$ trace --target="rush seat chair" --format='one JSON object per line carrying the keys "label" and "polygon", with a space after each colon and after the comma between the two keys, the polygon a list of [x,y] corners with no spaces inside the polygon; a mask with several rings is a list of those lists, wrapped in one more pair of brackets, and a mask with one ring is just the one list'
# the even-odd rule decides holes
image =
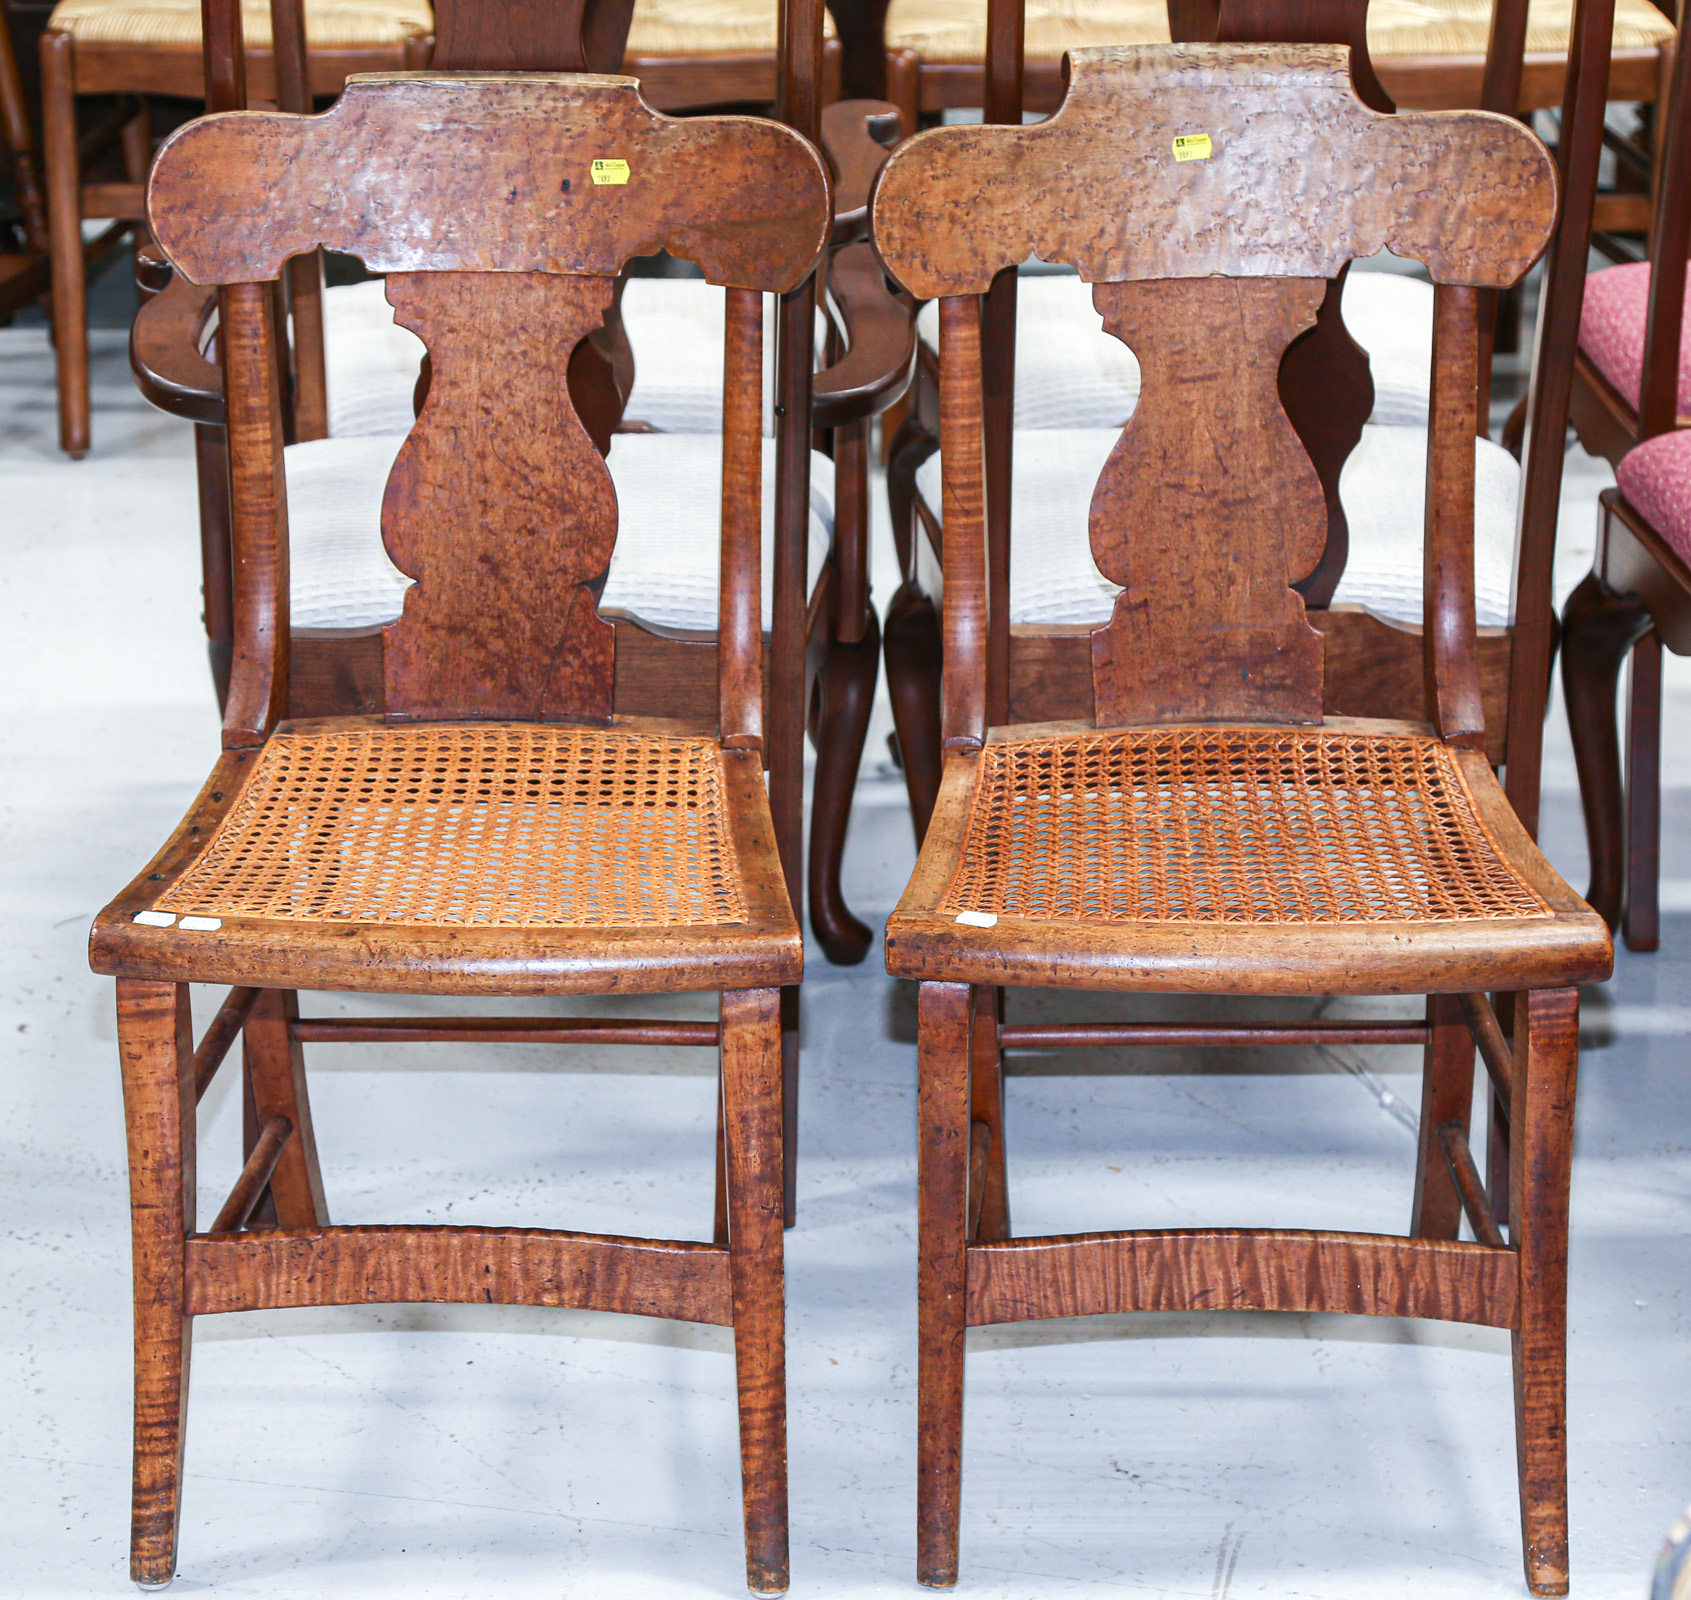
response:
{"label": "rush seat chair", "polygon": [[[788,291],[815,268],[831,229],[828,171],[814,146],[780,125],[739,117],[671,121],[644,104],[630,79],[436,74],[359,77],[323,117],[239,111],[190,123],[163,146],[149,183],[149,222],[176,272],[219,291],[233,492],[235,648],[220,760],[179,831],[94,925],[92,965],[117,980],[135,1243],[136,1417],[132,1576],[148,1586],[171,1579],[181,1510],[183,1413],[193,1318],[235,1309],[366,1302],[491,1302],[601,1308],[733,1327],[738,1378],[748,1581],[760,1593],[787,1588],[780,989],[801,979],[801,939],[780,866],[765,786],[759,627],[762,294]],[[509,996],[720,991],[720,1023],[680,1024],[534,1017],[532,1037],[696,1044],[720,1049],[724,1155],[715,1240],[652,1240],[535,1229],[330,1226],[310,1117],[295,993],[297,989]],[[619,531],[618,501],[565,379],[572,351],[601,320],[626,260],[662,247],[691,259],[727,293],[721,497],[695,514],[722,534],[717,704],[705,717],[618,714],[618,634],[597,607]],[[273,288],[289,259],[322,245],[365,261],[431,355],[429,397],[390,474],[383,514],[385,548],[414,584],[384,637],[384,713],[289,721],[288,533]],[[194,1217],[195,1099],[243,1021],[260,1137],[211,1226]],[[234,986],[198,1051],[190,1033],[188,983]],[[626,185],[594,186],[590,166],[610,149],[629,165]],[[277,1226],[247,1226],[268,1188]],[[453,1036],[432,1020],[411,1037]]]}
{"label": "rush seat chair", "polygon": [[[872,203],[873,242],[890,274],[915,298],[940,300],[944,500],[944,768],[937,806],[884,944],[889,973],[918,983],[919,1579],[943,1587],[958,1579],[965,1331],[970,1326],[1096,1313],[1232,1308],[1429,1317],[1512,1330],[1526,1575],[1534,1594],[1566,1593],[1565,1271],[1579,984],[1607,976],[1613,952],[1604,923],[1557,878],[1511,809],[1489,763],[1474,631],[1474,458],[1482,293],[1515,284],[1550,240],[1558,200],[1552,158],[1516,120],[1478,112],[1382,117],[1354,97],[1344,49],[1327,46],[1197,45],[1073,51],[1066,101],[1048,123],[930,130],[890,156]],[[1011,1232],[1001,1052],[1035,1042],[1073,1046],[1146,1042],[1144,1023],[1003,1023],[1004,985],[1187,995],[1427,994],[1422,1129],[1408,1236],[1228,1227],[1017,1238]],[[1099,568],[1123,589],[1089,643],[1094,716],[1045,726],[989,724],[989,640],[980,305],[995,275],[1033,255],[1077,268],[1111,333],[1136,352],[1141,401],[1092,491],[1088,538]],[[1321,556],[1326,522],[1318,474],[1276,397],[1279,364],[1343,263],[1386,247],[1422,262],[1435,284],[1434,384],[1426,501],[1425,722],[1323,716],[1324,642],[1292,586]],[[1477,1040],[1507,1120],[1483,1187],[1468,1139]],[[1225,1029],[1233,1041],[1290,1042],[1302,1033],[1268,1022]],[[1208,137],[1196,160],[1180,142],[1199,129]],[[1488,993],[1506,996],[1507,1041]]]}

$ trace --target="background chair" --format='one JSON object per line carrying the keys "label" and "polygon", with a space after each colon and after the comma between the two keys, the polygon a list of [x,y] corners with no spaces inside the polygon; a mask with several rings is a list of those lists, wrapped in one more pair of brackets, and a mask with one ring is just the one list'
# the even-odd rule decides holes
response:
{"label": "background chair", "polygon": [[[356,85],[326,118],[209,119],[180,132],[160,154],[149,206],[163,251],[192,280],[218,285],[232,465],[237,637],[221,759],[193,812],[166,848],[95,924],[93,964],[118,982],[136,1246],[136,1463],[132,1577],[154,1587],[171,1579],[180,1511],[183,1405],[193,1316],[253,1307],[381,1301],[522,1303],[611,1309],[733,1326],[739,1379],[748,1581],[760,1593],[788,1587],[781,1258],[781,988],[798,982],[802,958],[763,786],[759,608],[762,294],[789,289],[812,270],[830,231],[825,166],[807,142],[768,122],[664,120],[625,83],[429,76]],[[722,990],[721,1025],[531,1018],[522,1036],[720,1045],[725,1188],[714,1243],[616,1238],[532,1229],[329,1227],[307,1108],[295,990],[299,988],[505,995]],[[609,475],[568,395],[568,354],[600,321],[629,252],[652,238],[689,250],[728,293],[721,497],[694,510],[722,531],[719,700],[702,721],[679,704],[657,720],[616,714],[616,634],[597,606],[620,526]],[[430,397],[389,482],[383,538],[417,583],[383,653],[385,716],[289,721],[289,531],[273,296],[284,262],[323,243],[393,273],[388,290],[430,350]],[[228,1201],[205,1233],[193,1217],[194,1100],[244,1019],[260,1135]],[[191,980],[236,985],[196,1056],[186,1002]],[[585,153],[610,143],[642,177],[626,194],[594,195]],[[391,1024],[415,1039],[466,1036],[482,1019]],[[379,209],[355,200],[355,173],[390,173]],[[267,1187],[280,1227],[245,1230]],[[580,187],[574,212],[557,206],[559,171]]]}
{"label": "background chair", "polygon": [[[153,142],[146,96],[206,99],[199,0],[61,0],[41,40],[44,130],[62,448],[82,457],[90,446],[83,219],[107,217],[138,225],[143,219],[143,184]],[[350,73],[422,65],[433,23],[427,0],[358,0],[295,12],[311,40],[309,95],[336,93]],[[123,130],[126,171],[123,183],[87,181],[79,148],[77,101],[92,94],[117,96],[114,118]],[[269,46],[271,10],[263,4],[244,6],[255,98],[275,102],[279,92]]]}
{"label": "background chair", "polygon": [[[1613,958],[1602,922],[1557,879],[1510,808],[1489,764],[1474,615],[1474,456],[1483,293],[1517,282],[1550,238],[1557,207],[1552,159],[1516,122],[1479,113],[1389,119],[1357,103],[1341,48],[1246,45],[1073,51],[1065,105],[1039,127],[940,128],[908,140],[889,160],[875,194],[873,233],[882,261],[912,296],[941,299],[945,508],[945,777],[913,876],[886,932],[888,969],[919,987],[919,1579],[941,1587],[957,1580],[965,1328],[1095,1312],[1276,1309],[1465,1319],[1512,1329],[1525,1567],[1535,1594],[1566,1593],[1565,1254],[1579,983],[1607,975]],[[1003,1024],[1004,984],[1133,992],[1301,995],[1429,992],[1421,1143],[1409,1237],[1239,1228],[1012,1237],[1001,1103],[1004,1048],[1157,1042],[1303,1042],[1310,1033],[1285,1025]],[[1437,286],[1433,419],[1426,505],[1426,722],[1324,716],[1334,653],[1293,589],[1329,536],[1319,476],[1278,402],[1281,356],[1314,320],[1339,263],[1385,246],[1422,260]],[[1138,411],[1090,497],[1090,547],[1119,593],[1107,623],[1085,634],[1092,715],[1032,728],[993,722],[994,656],[981,298],[1030,249],[1093,282],[1108,330],[1138,351],[1147,373]],[[1476,1040],[1492,1070],[1509,1133],[1482,1183],[1467,1140]],[[1189,167],[1171,158],[1176,135],[1208,131],[1212,151]],[[1515,995],[1509,1046],[1485,991]],[[1381,1025],[1338,1023],[1331,1037],[1376,1038]]]}
{"label": "background chair", "polygon": [[[1691,236],[1691,151],[1687,147],[1691,94],[1686,52],[1677,59],[1669,105],[1661,189],[1650,263],[1596,272],[1586,284],[1574,397],[1574,420],[1583,444],[1615,462],[1618,487],[1602,497],[1594,568],[1570,596],[1563,612],[1563,684],[1580,783],[1591,867],[1588,899],[1634,950],[1654,950],[1659,942],[1661,650],[1691,651],[1691,478],[1688,474],[1685,299],[1686,258]],[[1630,657],[1625,773],[1616,722],[1616,688],[1621,664]]]}

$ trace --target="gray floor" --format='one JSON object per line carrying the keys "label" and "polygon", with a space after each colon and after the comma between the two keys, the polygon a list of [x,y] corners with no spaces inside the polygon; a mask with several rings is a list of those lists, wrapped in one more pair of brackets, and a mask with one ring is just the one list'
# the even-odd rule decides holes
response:
{"label": "gray floor", "polygon": [[[85,969],[87,921],[165,835],[204,775],[218,740],[198,630],[193,488],[186,430],[148,411],[129,385],[120,334],[98,333],[95,454],[71,465],[52,450],[50,366],[39,330],[0,331],[0,506],[4,506],[5,908],[0,930],[0,1217],[0,1595],[71,1596],[125,1593],[129,1366],[124,1155],[109,986]],[[178,1592],[258,1596],[732,1596],[742,1592],[729,1342],[724,1332],[597,1315],[500,1309],[382,1308],[210,1318],[198,1333]],[[1100,1318],[994,1330],[971,1339],[962,1593],[995,1600],[1112,1593],[1190,1597],[1520,1596],[1507,1338],[1487,1330],[1310,1316]],[[1639,1600],[1658,1538],[1691,1493],[1686,1278],[1691,1179],[1685,1096],[1691,949],[1691,749],[1680,745],[1691,681],[1671,663],[1665,950],[1621,961],[1613,984],[1588,996],[1575,1184],[1570,1427],[1575,1594]],[[872,957],[850,973],[814,960],[807,986],[800,1226],[789,1236],[793,1592],[811,1597],[913,1594],[913,1004]],[[1038,1056],[1019,1061],[1010,1091],[1013,1208],[1021,1232],[1213,1222],[1401,1229],[1408,1216],[1417,1052],[1098,1053],[1079,1077]],[[709,1217],[712,1082],[696,1056],[314,1047],[316,1125],[337,1221],[500,1222],[701,1236]],[[872,758],[853,827],[849,884],[862,914],[884,918],[914,854],[899,788]],[[1584,881],[1571,769],[1559,720],[1551,726],[1545,840],[1559,865]],[[202,1204],[215,1204],[235,1171],[239,1116],[223,1081],[202,1116]],[[1583,569],[1603,468],[1571,466],[1561,587]],[[1015,996],[1019,1014],[1045,1012],[1049,997]]]}

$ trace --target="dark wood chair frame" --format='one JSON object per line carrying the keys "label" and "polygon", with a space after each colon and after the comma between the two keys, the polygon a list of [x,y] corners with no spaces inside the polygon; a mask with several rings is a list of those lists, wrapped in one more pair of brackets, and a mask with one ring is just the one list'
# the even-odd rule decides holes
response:
{"label": "dark wood chair frame", "polygon": [[[739,1382],[749,1584],[760,1593],[787,1588],[782,1286],[782,989],[797,984],[803,953],[780,868],[762,780],[763,680],[759,626],[762,293],[787,291],[811,272],[828,236],[828,178],[818,154],[783,127],[741,118],[671,122],[650,111],[629,84],[482,78],[462,125],[432,75],[358,84],[325,119],[257,113],[195,122],[165,145],[150,180],[150,218],[164,252],[187,280],[218,287],[233,490],[235,645],[220,764],[171,843],[95,923],[93,966],[116,979],[135,1210],[136,1458],[132,1577],[157,1587],[175,1572],[188,1349],[195,1315],[283,1305],[470,1301],[598,1308],[733,1326]],[[426,574],[384,654],[386,722],[559,721],[713,733],[721,742],[748,916],[745,927],[658,930],[353,928],[243,921],[203,935],[138,924],[228,813],[272,734],[291,727],[286,518],[275,287],[288,261],[324,242],[388,273],[403,312],[430,346],[434,396],[391,477],[383,534],[404,565]],[[723,1068],[715,1242],[651,1241],[528,1229],[328,1226],[305,1089],[302,1045],[312,1039],[484,1039],[718,1046]],[[727,294],[721,637],[713,708],[654,721],[615,713],[616,635],[593,607],[615,537],[614,500],[556,358],[510,383],[510,344],[547,304],[567,345],[596,325],[624,261],[655,243],[692,256]],[[721,1024],[568,1018],[301,1020],[294,991],[299,987],[500,995],[722,990]],[[601,508],[526,544],[550,577],[490,605],[481,547],[511,534],[472,518],[477,538],[438,531],[453,491],[492,517],[495,450],[510,447],[558,481],[584,474],[580,505]],[[235,1038],[242,1035],[260,1135],[210,1230],[195,1224],[194,1106]],[[555,214],[556,175],[609,138],[637,158],[647,181],[596,227],[572,232]],[[345,206],[348,173],[377,160],[390,174],[387,218]],[[196,1047],[186,985],[197,980],[234,986]],[[553,595],[539,624],[569,643],[562,653],[528,651],[537,593]],[[268,1190],[279,1227],[247,1226]],[[453,306],[475,306],[477,335],[464,339]],[[451,140],[452,160],[427,159],[430,140]],[[277,201],[276,178],[286,169],[292,204]],[[510,394],[496,415],[481,396]],[[483,364],[506,376],[482,386]]]}
{"label": "dark wood chair frame", "polygon": [[[1168,134],[1201,125],[1225,143],[1245,138],[1244,88],[1211,67],[1208,104],[1185,82],[1179,107],[1107,80],[1108,50],[1074,54],[1067,112],[1087,86],[1071,130],[955,127],[916,136],[890,158],[875,195],[872,235],[888,271],[915,296],[940,298],[945,485],[944,790],[912,881],[887,930],[888,971],[919,982],[919,1579],[941,1587],[957,1581],[964,1329],[993,1322],[1140,1310],[1271,1309],[1456,1318],[1513,1329],[1526,1572],[1535,1594],[1567,1592],[1563,1299],[1579,982],[1605,976],[1612,955],[1599,921],[1556,879],[1489,778],[1483,674],[1474,621],[1472,496],[1483,295],[1517,281],[1550,235],[1555,209],[1548,157],[1511,122],[1476,113],[1390,123],[1402,143],[1450,141],[1442,158],[1491,220],[1447,255],[1434,208],[1404,196],[1352,238],[1279,235],[1273,247],[1213,189],[1203,200],[1154,179],[1141,149],[1168,148]],[[1377,249],[1381,229],[1431,270],[1437,299],[1426,557],[1429,626],[1421,641],[1431,726],[1475,776],[1475,801],[1554,913],[1554,935],[1518,922],[1418,955],[1409,931],[1134,924],[1130,959],[1121,933],[1080,922],[1022,920],[965,926],[937,910],[957,857],[983,745],[1107,726],[1236,723],[1322,722],[1321,648],[1290,588],[1296,541],[1319,548],[1321,500],[1310,472],[1296,510],[1277,496],[1273,451],[1300,448],[1274,403],[1236,398],[1313,318],[1336,261]],[[1426,1069],[1410,1238],[1243,1229],[1011,1237],[1003,1128],[1004,1050],[1192,1042],[1306,1043],[1317,1039],[1424,1043]],[[993,618],[987,297],[1028,252],[1079,268],[1115,336],[1156,347],[1140,408],[1093,494],[1092,544],[1103,571],[1128,586],[1111,623],[1084,640],[1096,709],[1079,720],[1026,731],[995,724],[993,678],[1007,651]],[[1003,1022],[1004,984],[1146,992],[1429,993],[1426,1024],[1016,1024]],[[1296,156],[1301,127],[1323,125],[1323,174],[1350,195],[1384,193],[1386,182],[1344,171],[1332,123],[1377,115],[1285,91],[1285,198],[1253,143],[1253,181],[1268,217],[1292,203],[1317,214]],[[1316,676],[1294,693],[1252,627],[1196,638],[1180,613],[1228,593],[1287,604]],[[1476,1046],[1492,1079],[1492,1158],[1483,1181],[1467,1143]],[[1221,372],[1203,362],[1212,300],[1263,340]],[[1251,479],[1251,496],[1210,502],[1196,485],[1217,459]],[[1288,279],[1243,278],[1247,260],[1301,280],[1301,314],[1278,321],[1270,300],[1295,291]],[[1228,450],[1188,444],[1193,406],[1214,406]],[[1180,376],[1178,408],[1151,406],[1156,372]],[[1159,574],[1178,540],[1181,600],[1160,593]],[[1263,46],[1249,60],[1300,60],[1309,53]],[[1534,184],[1520,183],[1515,151],[1542,164]],[[990,180],[1014,159],[1015,189]],[[1113,147],[1104,117],[1133,132]],[[1245,522],[1267,531],[1254,555]],[[1454,127],[1477,131],[1468,156]],[[1458,1241],[1465,1214],[1479,1243]]]}
{"label": "dark wood chair frame", "polygon": [[[1661,653],[1664,646],[1678,654],[1691,653],[1691,568],[1616,488],[1601,496],[1597,548],[1592,569],[1569,598],[1563,612],[1563,687],[1579,778],[1590,861],[1589,901],[1636,951],[1653,951],[1659,946]],[[1678,406],[1685,273],[1691,226],[1691,50],[1677,58],[1664,129],[1665,152],[1651,254],[1652,268],[1639,408],[1636,413],[1582,352],[1577,358],[1573,419],[1584,448],[1617,464],[1635,445],[1686,425]],[[1623,662],[1628,663],[1625,769],[1616,717],[1616,685]]]}

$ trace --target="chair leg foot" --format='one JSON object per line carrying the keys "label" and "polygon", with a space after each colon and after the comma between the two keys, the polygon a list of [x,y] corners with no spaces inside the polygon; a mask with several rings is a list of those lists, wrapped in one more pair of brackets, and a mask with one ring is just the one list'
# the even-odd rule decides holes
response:
{"label": "chair leg foot", "polygon": [[841,885],[841,870],[853,797],[872,708],[880,660],[879,624],[871,609],[863,638],[853,643],[831,642],[820,681],[821,708],[816,731],[817,765],[815,770],[809,857],[810,922],[828,960],[837,965],[856,965],[863,960],[872,942],[872,931],[846,906]]}
{"label": "chair leg foot", "polygon": [[951,1587],[957,1582],[959,1537],[972,1054],[970,990],[967,985],[922,983],[919,995],[919,1152],[918,1293],[919,1302],[918,1581],[930,1587]]}
{"label": "chair leg foot", "polygon": [[184,1430],[192,1320],[185,1310],[185,1240],[193,1225],[195,1107],[192,1029],[186,985],[119,980],[118,1027],[128,1141],[132,1214],[134,1301],[134,1462],[130,1575],[137,1584],[160,1589],[174,1578],[180,1516]]}
{"label": "chair leg foot", "polygon": [[1650,615],[1638,597],[1618,595],[1594,572],[1573,591],[1564,610],[1562,650],[1564,694],[1580,787],[1591,865],[1587,900],[1613,928],[1619,922],[1623,886],[1624,828],[1622,778],[1615,713],[1615,692],[1621,663],[1643,633],[1650,629]]}
{"label": "chair leg foot", "polygon": [[732,1293],[739,1409],[748,1587],[757,1594],[779,1594],[789,1587],[783,1252],[782,1074],[780,994],[774,989],[723,993],[721,1005],[722,1098],[726,1153]]}
{"label": "chair leg foot", "polygon": [[1566,1451],[1566,1301],[1569,1192],[1578,1042],[1578,991],[1570,989],[1529,993],[1516,1000],[1515,1077],[1510,1125],[1513,1149],[1512,1242],[1519,1254],[1519,1311],[1512,1342],[1525,1574],[1534,1595],[1566,1595],[1569,1583]]}

